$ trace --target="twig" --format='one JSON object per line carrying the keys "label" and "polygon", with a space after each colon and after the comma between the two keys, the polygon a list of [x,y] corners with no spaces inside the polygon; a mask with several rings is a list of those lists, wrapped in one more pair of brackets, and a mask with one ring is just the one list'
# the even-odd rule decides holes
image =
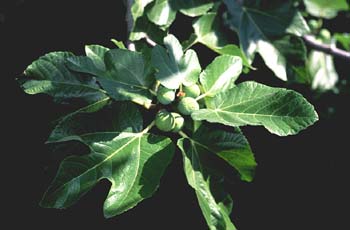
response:
{"label": "twig", "polygon": [[188,135],[182,131],[179,131],[178,133],[181,137],[190,139]]}
{"label": "twig", "polygon": [[145,40],[149,45],[153,47],[157,45],[157,43],[151,39],[148,35],[145,35],[144,40],[145,38]]}
{"label": "twig", "polygon": [[132,51],[134,51],[136,50],[135,45],[129,38],[134,26],[134,23],[132,15],[131,8],[134,2],[134,0],[127,0],[126,3],[126,14],[127,32],[127,48]]}
{"label": "twig", "polygon": [[143,135],[142,134],[148,133],[151,128],[155,125],[155,121],[153,121],[139,134]]}
{"label": "twig", "polygon": [[348,52],[338,48],[334,45],[329,45],[321,43],[316,40],[314,36],[310,35],[304,35],[303,38],[307,45],[316,50],[319,51],[329,54],[333,56],[341,58],[345,60],[350,61],[350,52]]}

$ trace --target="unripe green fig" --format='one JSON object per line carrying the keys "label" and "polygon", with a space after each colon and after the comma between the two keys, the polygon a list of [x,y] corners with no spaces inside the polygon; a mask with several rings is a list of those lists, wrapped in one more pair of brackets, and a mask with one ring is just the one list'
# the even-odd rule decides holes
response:
{"label": "unripe green fig", "polygon": [[155,120],[155,124],[159,130],[160,129],[162,131],[168,132],[175,128],[175,120],[171,113],[165,110],[161,110],[157,112]]}
{"label": "unripe green fig", "polygon": [[199,110],[199,105],[197,101],[193,98],[189,97],[185,97],[181,99],[177,107],[181,114],[185,115],[189,115],[194,111]]}
{"label": "unripe green fig", "polygon": [[183,88],[183,92],[184,92],[186,97],[188,97],[197,98],[200,94],[200,87],[196,84],[189,86],[184,86]]}
{"label": "unripe green fig", "polygon": [[319,35],[323,40],[329,41],[331,38],[331,34],[329,30],[325,29],[321,29]]}
{"label": "unripe green fig", "polygon": [[168,105],[169,104],[175,100],[175,91],[162,86],[160,86],[157,93],[157,98],[160,103],[164,105]]}
{"label": "unripe green fig", "polygon": [[172,130],[172,132],[178,132],[183,128],[184,124],[184,119],[180,114],[173,112],[171,114],[174,118],[175,126]]}
{"label": "unripe green fig", "polygon": [[318,21],[314,19],[312,19],[308,21],[308,24],[311,30],[311,31],[315,31],[319,29],[320,27],[320,25]]}

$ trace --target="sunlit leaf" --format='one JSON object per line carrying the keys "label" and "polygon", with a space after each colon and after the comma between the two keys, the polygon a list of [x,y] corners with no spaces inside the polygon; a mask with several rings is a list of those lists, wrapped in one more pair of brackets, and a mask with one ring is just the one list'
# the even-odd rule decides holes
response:
{"label": "sunlit leaf", "polygon": [[184,55],[181,44],[173,35],[169,35],[164,38],[164,43],[167,49],[159,45],[155,47],[152,51],[152,65],[159,71],[156,74],[157,81],[158,79],[162,85],[170,89],[177,89],[182,84],[186,85],[190,85],[195,84],[198,80],[199,74],[201,70],[197,55],[194,50],[187,50]]}
{"label": "sunlit leaf", "polygon": [[281,88],[274,88],[253,82],[244,82],[225,92],[217,94],[214,98],[207,100],[207,109],[201,109],[190,114],[194,120],[205,120],[209,122],[218,123],[230,126],[258,125],[262,125],[272,133],[282,136],[295,134],[316,122],[318,120],[318,116],[313,107],[302,95],[294,91]]}
{"label": "sunlit leaf", "polygon": [[347,1],[345,0],[331,0],[333,1],[325,0],[304,0],[304,3],[306,7],[307,12],[311,14],[313,16],[320,17],[328,19],[334,18],[338,13],[340,11],[349,9],[349,5]]}
{"label": "sunlit leaf", "polygon": [[208,13],[195,20],[192,26],[194,30],[195,34],[195,42],[198,42],[206,46],[216,52],[220,54],[225,54],[237,56],[241,57],[245,66],[250,66],[248,61],[241,49],[237,46],[229,43],[224,33],[221,29],[220,21],[220,17],[215,13]]}
{"label": "sunlit leaf", "polygon": [[155,1],[152,7],[148,12],[147,15],[149,20],[159,26],[166,28],[170,26],[175,19],[176,15],[176,9],[174,9],[171,5],[168,0],[155,0]]}
{"label": "sunlit leaf", "polygon": [[200,80],[203,90],[203,95],[211,97],[215,96],[217,93],[225,91],[233,87],[235,81],[242,72],[242,61],[240,57],[227,55],[223,55],[214,59],[214,61],[206,67],[206,68],[200,75]]}
{"label": "sunlit leaf", "polygon": [[336,33],[335,32],[334,37],[345,49],[350,51],[350,34],[348,33]]}
{"label": "sunlit leaf", "polygon": [[339,78],[334,66],[333,57],[322,52],[315,51],[311,51],[309,57],[309,68],[310,76],[312,76],[312,88],[318,90],[323,91],[333,89],[338,81],[338,77]]}

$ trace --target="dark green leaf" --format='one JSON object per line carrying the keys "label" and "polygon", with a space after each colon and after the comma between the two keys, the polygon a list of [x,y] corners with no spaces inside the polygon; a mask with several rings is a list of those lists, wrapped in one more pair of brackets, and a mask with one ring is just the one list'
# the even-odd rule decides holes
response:
{"label": "dark green leaf", "polygon": [[104,70],[106,69],[104,61],[104,57],[105,55],[109,50],[109,49],[99,45],[87,45],[86,47],[85,45],[85,50],[86,56],[90,58],[97,69]]}
{"label": "dark green leaf", "polygon": [[[218,177],[209,170],[208,165],[209,165],[205,158],[211,153],[200,145],[190,139],[183,138],[178,140],[177,144],[183,154],[184,164],[184,169],[189,185],[195,190],[200,207],[210,230],[234,230],[236,229],[230,219],[229,216],[231,209],[230,205],[231,197],[227,194],[225,194],[223,200],[217,200],[215,190],[212,189],[211,183],[216,180],[213,184],[220,186],[217,182],[223,179],[221,176]],[[224,204],[229,200],[229,206]]]}
{"label": "dark green leaf", "polygon": [[[66,208],[72,205],[85,194],[102,179],[108,179],[112,184],[110,191],[104,204],[104,215],[108,218],[122,213],[132,208],[144,199],[150,197],[158,187],[160,179],[173,156],[174,148],[169,138],[140,133],[98,133],[93,134],[87,134],[81,137],[84,143],[90,147],[91,151],[90,155],[80,156],[72,156],[67,158],[63,161],[53,182],[45,194],[40,204],[44,207],[55,208]],[[108,140],[105,136],[109,136]]]}
{"label": "dark green leaf", "polygon": [[[116,103],[111,106],[106,106],[108,103],[108,98],[89,106],[81,109],[62,118],[51,133],[48,139],[47,143],[60,142],[74,140],[82,141],[80,136],[90,133],[101,132],[141,132],[143,127],[143,122],[142,117],[135,105],[128,102],[123,102],[116,104]],[[100,110],[102,106],[105,109]]]}
{"label": "dark green leaf", "polygon": [[209,125],[204,123],[198,129],[193,136],[192,141],[194,144],[199,146],[214,155],[218,156],[224,160],[238,171],[241,176],[241,179],[248,182],[252,181],[254,176],[256,165],[255,159],[249,144],[247,140],[241,131],[237,128],[232,129],[232,131],[226,131],[221,129],[217,127],[213,127]]}
{"label": "dark green leaf", "polygon": [[150,106],[152,100],[152,96],[149,90],[149,88],[153,81],[145,70],[144,60],[142,55],[139,53],[121,49],[113,49],[105,53],[104,58],[105,69],[101,69],[94,65],[95,60],[89,57],[77,57],[69,59],[69,68],[75,71],[80,72],[87,73],[95,76],[102,86],[113,99],[120,101],[130,100],[146,107]]}
{"label": "dark green leaf", "polygon": [[210,122],[219,123],[230,126],[262,125],[272,133],[282,136],[295,134],[311,125],[318,120],[317,114],[311,104],[305,100],[302,95],[294,91],[281,88],[274,88],[253,82],[244,82],[225,92],[216,95],[213,99],[207,100],[207,109],[201,109],[190,114],[194,120],[205,120]]}
{"label": "dark green leaf", "polygon": [[274,72],[276,76],[283,80],[287,80],[287,69],[286,71],[287,59],[283,54],[273,43],[273,39],[286,33],[293,34],[299,36],[309,32],[309,29],[305,21],[299,12],[293,7],[283,7],[269,11],[265,11],[241,5],[238,1],[233,1],[225,0],[228,11],[227,23],[229,27],[237,32],[239,36],[241,46],[249,61],[252,62],[256,53],[259,53],[262,57],[266,65]]}
{"label": "dark green leaf", "polygon": [[21,85],[26,93],[31,94],[45,93],[53,97],[56,102],[64,102],[73,99],[81,99],[88,104],[96,102],[106,97],[105,91],[100,88],[96,82],[95,78],[70,71],[65,65],[68,58],[75,57],[73,54],[66,52],[53,52],[39,58],[24,70],[26,78],[20,80],[25,82]]}
{"label": "dark green leaf", "polygon": [[181,13],[191,17],[194,17],[206,14],[208,10],[209,10],[214,6],[214,2],[211,0],[176,0],[174,1]]}
{"label": "dark green leaf", "polygon": [[[102,101],[100,105],[95,105],[83,109],[62,119],[50,136],[49,141],[58,142],[77,140],[88,146],[91,154],[80,156],[70,156],[63,161],[53,182],[45,194],[41,203],[42,207],[59,208],[70,207],[102,179],[107,179],[113,184],[104,205],[104,213],[107,218],[128,210],[144,199],[149,197],[154,193],[158,186],[160,178],[172,158],[174,151],[174,146],[168,138],[146,134],[147,128],[142,132],[142,117],[135,105],[129,102],[116,103],[112,106],[105,106]],[[94,114],[95,109],[104,105],[104,109]]]}
{"label": "dark green leaf", "polygon": [[307,50],[305,45],[301,38],[293,35],[287,35],[275,40],[274,39],[273,44],[287,60],[286,64],[286,68],[289,82],[290,81],[306,84],[311,84],[311,77],[307,69]]}

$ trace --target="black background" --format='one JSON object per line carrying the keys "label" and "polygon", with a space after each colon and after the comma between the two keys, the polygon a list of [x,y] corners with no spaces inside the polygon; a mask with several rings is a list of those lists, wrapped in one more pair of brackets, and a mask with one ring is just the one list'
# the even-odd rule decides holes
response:
{"label": "black background", "polygon": [[[125,40],[126,36],[124,18],[125,11],[122,1],[110,0],[88,1],[79,0],[69,1],[28,0],[24,1],[9,1],[2,6],[1,44],[2,110],[2,133],[1,168],[1,197],[2,221],[8,222],[13,230],[24,224],[25,228],[82,229],[96,228],[101,229],[207,229],[193,192],[187,185],[182,170],[181,155],[177,153],[173,162],[162,179],[160,188],[153,197],[144,201],[132,210],[114,218],[105,220],[102,211],[103,201],[110,185],[104,180],[75,205],[67,210],[53,210],[39,208],[38,202],[53,176],[57,166],[57,158],[50,153],[44,143],[49,133],[49,122],[65,111],[44,95],[29,96],[22,93],[15,80],[29,64],[40,56],[51,51],[66,50],[83,55],[84,44],[99,44],[113,48],[110,38]],[[349,93],[338,95],[328,94],[316,101],[308,89],[298,86],[291,86],[305,95],[315,105],[321,116],[321,120],[315,125],[295,136],[278,137],[259,127],[245,127],[244,131],[250,141],[258,162],[256,177],[252,183],[246,183],[233,180],[228,188],[234,200],[233,221],[240,230],[267,229],[271,230],[292,229],[304,230],[309,229],[349,229],[349,164],[347,160],[349,152]],[[255,64],[260,70],[248,76],[242,76],[241,80],[251,79],[271,85],[283,86],[263,64],[259,58]],[[170,31],[184,40],[191,31],[191,23],[180,15]],[[350,23],[349,18],[343,17],[337,20],[329,21],[325,25],[334,31],[344,31]],[[215,55],[202,46],[196,46],[201,63],[209,63]],[[337,60],[336,64],[342,78],[349,78],[348,63]],[[331,104],[335,109],[335,113],[330,117],[325,113]]]}

